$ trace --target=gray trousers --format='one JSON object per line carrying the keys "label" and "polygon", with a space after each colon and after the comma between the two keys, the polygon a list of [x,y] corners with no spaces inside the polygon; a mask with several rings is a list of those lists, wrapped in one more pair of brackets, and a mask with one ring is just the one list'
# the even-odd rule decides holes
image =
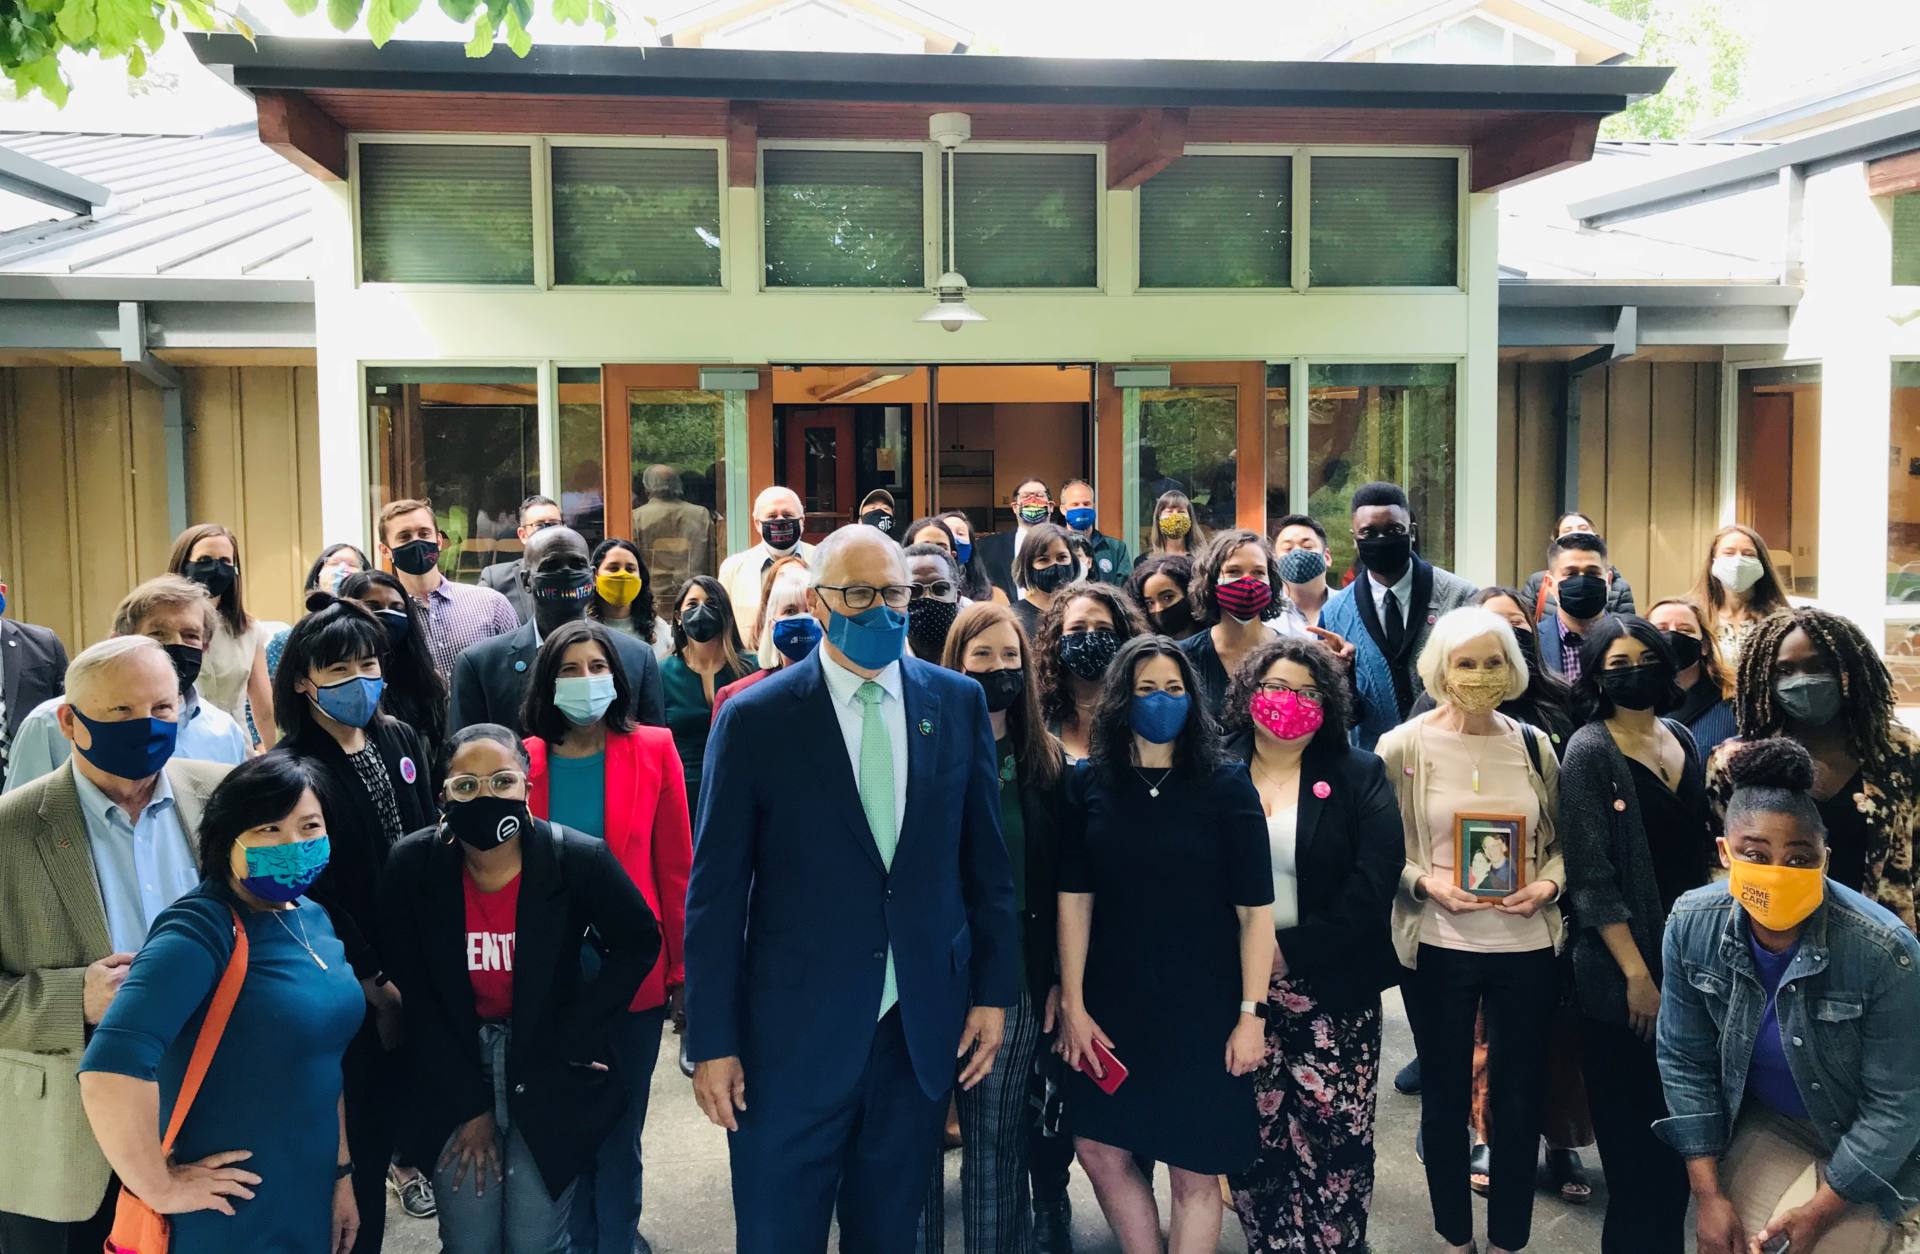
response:
{"label": "gray trousers", "polygon": [[506,1024],[486,1023],[480,1026],[481,1057],[493,1089],[496,1142],[502,1165],[503,1179],[484,1181],[484,1191],[476,1187],[471,1170],[463,1174],[455,1184],[455,1164],[436,1165],[432,1174],[443,1254],[567,1254],[570,1204],[575,1185],[570,1184],[558,1199],[551,1197],[531,1152],[519,1132],[511,1126],[507,1104],[506,1063],[511,1032]]}

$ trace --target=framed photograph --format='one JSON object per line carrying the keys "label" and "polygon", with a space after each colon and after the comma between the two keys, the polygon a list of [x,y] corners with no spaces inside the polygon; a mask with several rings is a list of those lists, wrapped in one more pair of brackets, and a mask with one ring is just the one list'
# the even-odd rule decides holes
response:
{"label": "framed photograph", "polygon": [[1474,896],[1493,899],[1506,897],[1526,884],[1526,817],[1517,814],[1461,813],[1455,815],[1455,851],[1458,886]]}

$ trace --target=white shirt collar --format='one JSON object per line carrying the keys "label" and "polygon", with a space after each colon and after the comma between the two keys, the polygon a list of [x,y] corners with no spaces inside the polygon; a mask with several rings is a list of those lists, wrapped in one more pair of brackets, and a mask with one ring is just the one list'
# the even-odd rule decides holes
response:
{"label": "white shirt collar", "polygon": [[[822,646],[816,648],[825,681],[832,699],[836,705],[850,704],[856,700],[856,694],[866,678],[848,669],[830,656],[822,641]],[[902,666],[896,661],[881,670],[873,679],[894,700],[903,700]]]}
{"label": "white shirt collar", "polygon": [[1403,614],[1408,612],[1413,586],[1414,566],[1410,561],[1407,569],[1399,580],[1390,586],[1384,585],[1373,579],[1371,573],[1364,574],[1377,608],[1381,606],[1388,591],[1392,592]]}

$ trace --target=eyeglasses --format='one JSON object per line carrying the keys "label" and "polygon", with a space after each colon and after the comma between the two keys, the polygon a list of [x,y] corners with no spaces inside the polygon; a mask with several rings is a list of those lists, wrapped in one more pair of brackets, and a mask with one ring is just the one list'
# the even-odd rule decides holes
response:
{"label": "eyeglasses", "polygon": [[955,594],[955,584],[945,580],[937,580],[928,584],[917,584],[913,586],[912,599],[916,600],[928,597],[943,601],[952,598]]}
{"label": "eyeglasses", "polygon": [[473,800],[483,794],[504,799],[515,800],[525,796],[528,781],[524,774],[513,771],[499,771],[485,778],[469,774],[449,776],[444,783],[449,800],[464,802]]}
{"label": "eyeglasses", "polygon": [[907,584],[886,585],[878,587],[864,584],[849,585],[815,585],[819,589],[839,592],[847,608],[856,611],[861,611],[872,607],[877,600],[883,600],[888,607],[897,610],[904,610],[919,591],[917,585]]}
{"label": "eyeglasses", "polygon": [[1296,688],[1281,681],[1270,680],[1260,682],[1257,686],[1259,692],[1271,695],[1290,692],[1305,700],[1317,703],[1323,700],[1323,692],[1315,686],[1309,685]]}

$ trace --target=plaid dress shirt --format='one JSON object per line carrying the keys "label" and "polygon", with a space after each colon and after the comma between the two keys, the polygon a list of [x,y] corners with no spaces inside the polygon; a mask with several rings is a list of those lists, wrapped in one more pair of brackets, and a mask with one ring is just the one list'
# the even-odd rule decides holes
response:
{"label": "plaid dress shirt", "polygon": [[455,659],[468,647],[481,641],[516,630],[520,626],[518,616],[504,596],[492,589],[459,583],[443,578],[422,602],[428,621],[429,647],[437,670],[443,678],[450,679]]}

